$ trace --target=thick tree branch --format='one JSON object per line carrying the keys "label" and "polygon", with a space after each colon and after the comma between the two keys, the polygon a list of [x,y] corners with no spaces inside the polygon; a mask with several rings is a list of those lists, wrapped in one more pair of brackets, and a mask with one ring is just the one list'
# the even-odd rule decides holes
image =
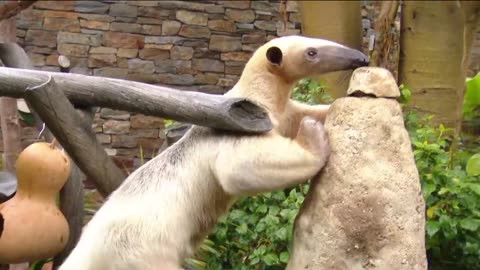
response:
{"label": "thick tree branch", "polygon": [[271,130],[272,125],[265,110],[247,99],[241,98],[231,98],[224,96],[207,94],[198,92],[182,91],[170,88],[123,80],[82,75],[51,72],[25,70],[6,68],[0,68],[0,96],[22,97],[27,86],[43,84],[51,75],[55,81],[72,103],[80,105],[108,107],[114,109],[130,111],[167,118],[172,120],[221,129],[251,133],[261,133]]}
{"label": "thick tree branch", "polygon": [[54,135],[74,161],[85,174],[94,181],[98,190],[103,196],[107,196],[121,184],[125,176],[108,155],[101,144],[97,140],[89,124],[82,120],[82,119],[57,85],[52,77],[49,77],[47,81],[43,84],[31,87],[27,87],[25,93],[25,99],[28,100],[34,109],[45,122]]}
{"label": "thick tree branch", "polygon": [[[0,43],[0,59],[6,67],[15,68],[28,69],[33,70],[34,68],[33,64],[28,56],[22,47],[15,43],[7,42],[9,43]],[[27,105],[31,112],[35,122],[41,125],[42,121],[38,115],[31,107],[31,105],[26,102]],[[49,130],[46,127],[42,134],[45,139],[49,141],[53,140],[53,136]]]}
{"label": "thick tree branch", "polygon": [[[83,180],[84,176],[79,167],[73,162],[71,162],[72,166],[70,175],[68,180],[62,188],[60,192],[60,209],[62,213],[66,218],[69,224],[69,238],[67,244],[63,250],[53,258],[53,269],[58,269],[58,268],[68,256],[77,244],[82,232],[84,215],[84,189]],[[86,129],[91,129],[95,112],[93,109],[88,110],[77,110],[78,113],[84,124]]]}
{"label": "thick tree branch", "polygon": [[0,21],[6,19],[10,18],[17,15],[19,13],[23,10],[27,8],[31,5],[37,1],[25,1],[20,0],[16,1],[9,1],[7,2],[3,1],[3,4],[0,4]]}

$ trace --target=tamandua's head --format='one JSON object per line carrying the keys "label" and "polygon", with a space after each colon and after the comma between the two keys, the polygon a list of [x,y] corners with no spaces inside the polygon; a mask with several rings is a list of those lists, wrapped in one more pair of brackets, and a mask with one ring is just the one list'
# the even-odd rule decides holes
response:
{"label": "tamandua's head", "polygon": [[264,54],[259,57],[256,55],[251,59],[258,59],[263,58],[269,71],[282,77],[288,82],[293,83],[305,77],[343,70],[349,70],[368,65],[368,56],[359,51],[328,40],[298,36],[287,36],[274,39],[262,46],[255,54]]}

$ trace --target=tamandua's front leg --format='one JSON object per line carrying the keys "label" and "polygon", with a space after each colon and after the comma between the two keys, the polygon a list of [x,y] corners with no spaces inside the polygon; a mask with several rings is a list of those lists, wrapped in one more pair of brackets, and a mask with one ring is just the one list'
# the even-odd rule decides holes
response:
{"label": "tamandua's front leg", "polygon": [[256,194],[262,192],[267,192],[281,189],[299,184],[316,175],[324,165],[330,153],[330,149],[327,135],[322,123],[310,117],[306,117],[301,121],[297,135],[293,140],[272,132],[266,135],[239,138],[235,143],[224,143],[214,165],[214,172],[225,191],[230,194],[235,195]]}
{"label": "tamandua's front leg", "polygon": [[324,124],[327,113],[331,105],[318,104],[320,105],[310,105],[291,100],[288,105],[288,111],[293,122],[297,121],[298,122],[306,116],[309,116],[314,118]]}

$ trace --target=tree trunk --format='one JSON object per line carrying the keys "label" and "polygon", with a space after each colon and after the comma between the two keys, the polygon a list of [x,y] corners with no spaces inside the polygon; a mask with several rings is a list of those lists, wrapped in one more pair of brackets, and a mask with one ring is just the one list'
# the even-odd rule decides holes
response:
{"label": "tree trunk", "polygon": [[[362,50],[361,7],[360,1],[299,1],[299,5],[302,22],[302,33],[307,36],[328,39],[337,42],[355,49]],[[341,71],[325,75],[319,77],[320,81],[328,87],[327,92],[334,98],[345,96],[349,81],[352,71]]]}
{"label": "tree trunk", "polygon": [[442,123],[446,126],[454,128],[460,124],[459,113],[462,107],[465,80],[462,68],[462,62],[464,47],[464,27],[464,17],[461,7],[457,1],[404,1],[402,5],[399,71],[399,81],[411,90],[412,96],[409,108],[413,108],[424,114],[435,114],[434,123]]}
{"label": "tree trunk", "polygon": [[373,50],[370,61],[370,66],[387,68],[397,79],[398,59],[397,55],[398,53],[398,32],[393,30],[396,30],[394,23],[398,13],[399,1],[381,1],[376,3],[380,5],[380,13],[374,23],[375,33],[375,41]]}
{"label": "tree trunk", "polygon": [[[17,112],[17,102],[15,98],[1,97],[0,100],[0,110],[1,126],[3,138],[4,151],[3,158],[3,169],[9,172],[15,173],[15,162],[21,150],[20,139],[20,129],[19,120]],[[6,20],[0,21],[0,42],[16,42],[16,25],[15,18],[11,18]]]}
{"label": "tree trunk", "polygon": [[[4,150],[3,157],[3,170],[10,172],[15,174],[15,163],[18,156],[21,151],[21,145],[20,141],[21,135],[21,130],[17,110],[17,101],[15,98],[5,97],[0,97],[0,116],[1,128],[3,139],[3,146]],[[15,17],[14,17],[0,21],[0,42],[16,42],[16,22]],[[28,268],[28,263],[10,265],[10,269],[20,270]],[[6,3],[0,7],[5,7]]]}

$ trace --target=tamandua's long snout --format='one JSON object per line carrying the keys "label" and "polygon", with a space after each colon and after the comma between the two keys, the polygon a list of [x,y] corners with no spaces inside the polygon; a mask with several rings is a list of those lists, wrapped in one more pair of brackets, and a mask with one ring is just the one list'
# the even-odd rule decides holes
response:
{"label": "tamandua's long snout", "polygon": [[310,60],[316,62],[315,66],[316,72],[326,73],[331,72],[345,70],[351,70],[355,69],[359,67],[368,66],[369,62],[368,57],[363,53],[357,50],[332,42],[330,44],[317,47],[314,53],[307,51],[307,57],[312,57],[313,54],[315,58]]}

